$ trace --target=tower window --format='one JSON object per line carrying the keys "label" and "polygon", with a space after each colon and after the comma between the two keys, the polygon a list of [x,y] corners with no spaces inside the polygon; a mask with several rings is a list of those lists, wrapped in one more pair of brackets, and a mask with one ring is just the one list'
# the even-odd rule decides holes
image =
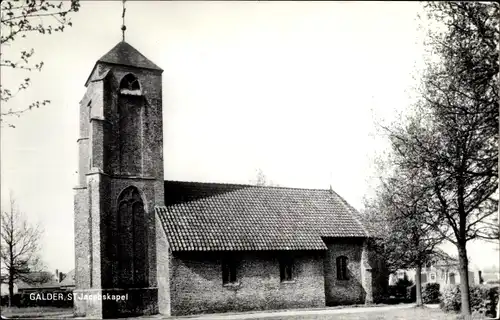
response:
{"label": "tower window", "polygon": [[337,279],[340,280],[348,280],[348,271],[347,273],[348,258],[344,256],[339,256],[341,257],[337,257],[336,261],[337,273]]}
{"label": "tower window", "polygon": [[141,95],[141,91],[139,82],[137,78],[132,74],[129,73],[123,77],[120,83],[120,92],[121,94],[132,95]]}
{"label": "tower window", "polygon": [[117,226],[118,233],[115,238],[118,258],[118,264],[117,280],[119,287],[147,287],[148,283],[147,276],[147,234],[146,215],[143,200],[137,188],[131,186],[122,191],[118,199]]}
{"label": "tower window", "polygon": [[92,101],[89,101],[87,106],[88,108],[88,117],[89,121],[91,120],[92,116]]}

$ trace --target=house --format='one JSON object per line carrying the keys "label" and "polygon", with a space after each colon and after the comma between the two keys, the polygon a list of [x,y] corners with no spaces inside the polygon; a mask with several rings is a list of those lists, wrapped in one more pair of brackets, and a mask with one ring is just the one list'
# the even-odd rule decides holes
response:
{"label": "house", "polygon": [[63,277],[59,284],[61,290],[70,291],[74,290],[75,286],[75,270],[73,269],[66,274],[64,278]]}
{"label": "house", "polygon": [[[440,283],[440,289],[442,289],[449,285],[460,284],[459,264],[457,259],[450,256],[443,252],[438,251],[434,258],[421,269],[421,282],[424,287],[428,283]],[[406,274],[408,279],[416,283],[416,269],[410,269],[408,270],[399,270],[394,274],[390,276],[390,285],[394,285],[398,279],[403,279]],[[468,279],[470,285],[481,283],[481,271],[469,266],[469,272]]]}
{"label": "house", "polygon": [[[49,291],[59,289],[60,285],[59,284],[58,277],[63,275],[56,270],[56,274],[52,274],[49,272],[32,272],[25,274],[23,274],[21,278],[15,280],[14,285],[14,294],[21,293],[19,294],[25,293],[45,291]],[[8,283],[1,282],[1,295],[3,296],[9,294],[9,287]]]}
{"label": "house", "polygon": [[57,269],[54,274],[45,271],[43,272],[32,272],[23,276],[23,279],[16,280],[16,284],[18,288],[19,293],[46,292],[52,292],[60,289],[60,281],[63,274],[59,273]]}
{"label": "house", "polygon": [[[371,234],[358,217],[356,210],[332,190],[307,189],[196,182],[164,181],[163,145],[162,70],[123,40],[97,61],[86,82],[87,91],[80,102],[79,171],[78,184],[75,188],[75,315],[80,317],[103,318],[161,313],[167,316],[200,313],[306,307],[375,302],[382,293],[388,280],[383,263],[371,248]],[[127,296],[122,300],[100,300],[78,299],[81,295]]]}
{"label": "house", "polygon": [[[4,282],[1,282],[0,285],[0,296],[8,296],[9,294],[9,284]],[[18,292],[18,288],[17,284],[14,283],[14,294],[17,294]]]}
{"label": "house", "polygon": [[487,267],[482,270],[482,272],[481,276],[484,281],[484,283],[500,283],[500,270],[499,266],[495,265],[492,266],[488,267]]}

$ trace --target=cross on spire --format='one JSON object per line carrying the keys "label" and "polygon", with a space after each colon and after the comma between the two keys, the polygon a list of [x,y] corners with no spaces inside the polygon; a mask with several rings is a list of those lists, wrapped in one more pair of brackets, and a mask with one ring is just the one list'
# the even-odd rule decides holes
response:
{"label": "cross on spire", "polygon": [[122,3],[123,10],[122,13],[122,28],[121,26],[122,34],[122,40],[124,43],[125,39],[125,33],[126,29],[125,22],[125,11],[126,13],[125,2],[127,0],[123,0]]}

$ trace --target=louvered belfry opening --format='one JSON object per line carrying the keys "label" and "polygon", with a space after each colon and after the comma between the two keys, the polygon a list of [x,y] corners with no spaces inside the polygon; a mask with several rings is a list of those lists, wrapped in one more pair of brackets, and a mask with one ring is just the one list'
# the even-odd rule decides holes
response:
{"label": "louvered belfry opening", "polygon": [[123,77],[120,83],[120,94],[118,98],[119,132],[120,150],[120,173],[126,175],[141,175],[143,170],[142,166],[143,160],[143,132],[144,100],[142,96],[139,81],[133,74],[129,73]]}
{"label": "louvered belfry opening", "polygon": [[134,288],[147,287],[147,247],[146,218],[143,201],[137,188],[133,187],[129,187],[120,194],[118,205],[117,227],[118,235],[114,240],[117,241],[118,265],[118,285],[122,288]]}
{"label": "louvered belfry opening", "polygon": [[120,92],[121,94],[130,95],[141,95],[141,90],[140,86],[139,81],[133,74],[129,73],[129,74],[125,75],[120,82]]}

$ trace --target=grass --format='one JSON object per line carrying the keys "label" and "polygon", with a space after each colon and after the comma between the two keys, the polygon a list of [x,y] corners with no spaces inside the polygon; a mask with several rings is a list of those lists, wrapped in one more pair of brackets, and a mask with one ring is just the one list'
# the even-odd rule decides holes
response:
{"label": "grass", "polygon": [[[321,315],[309,315],[278,317],[265,318],[268,320],[335,320],[409,320],[407,319],[416,320],[459,320],[463,319],[460,315],[453,313],[446,313],[438,309],[422,307],[411,307],[411,308],[367,312],[347,313],[344,314],[340,313],[328,315],[329,314]],[[471,319],[474,320],[482,320],[487,318],[476,316]]]}
{"label": "grass", "polygon": [[[460,315],[453,313],[446,313],[437,308],[417,307],[379,311],[374,310],[369,312],[362,312],[364,305],[359,305],[359,312],[353,312],[352,309],[347,313],[338,312],[334,314],[317,314],[290,316],[291,315],[283,316],[271,316],[266,312],[265,319],[270,320],[405,320],[409,319],[416,320],[460,320],[464,319]],[[24,308],[10,307],[12,308],[4,307],[1,311],[2,315],[10,319],[28,319],[39,318],[52,319],[73,318],[73,308],[41,307],[28,307]],[[259,319],[258,313],[249,314],[249,319]],[[471,320],[484,320],[489,319],[475,315]],[[326,309],[344,309],[341,307],[336,307]],[[369,307],[379,306],[381,307],[384,305],[373,305]]]}
{"label": "grass", "polygon": [[69,318],[73,317],[73,308],[42,307],[25,307],[21,308],[15,307],[2,307],[1,311],[1,315],[6,317],[10,319],[14,319],[45,318]]}

